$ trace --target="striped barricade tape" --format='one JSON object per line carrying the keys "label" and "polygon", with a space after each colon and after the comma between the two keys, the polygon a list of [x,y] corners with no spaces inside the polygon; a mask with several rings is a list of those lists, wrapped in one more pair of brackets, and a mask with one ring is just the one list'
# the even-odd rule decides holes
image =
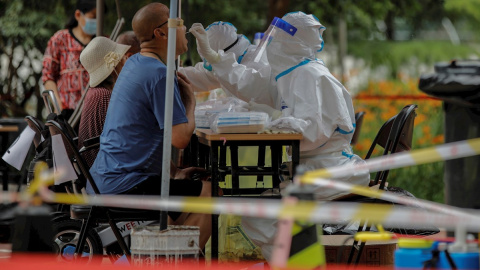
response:
{"label": "striped barricade tape", "polygon": [[476,217],[464,209],[452,206],[421,199],[398,195],[392,192],[373,189],[366,187],[354,185],[339,181],[318,178],[309,182],[313,185],[336,190],[349,192],[353,194],[361,195],[367,197],[379,199],[408,206],[418,207],[427,210],[446,214],[454,216],[459,216]]}
{"label": "striped barricade tape", "polygon": [[368,204],[337,202],[322,202],[300,201],[288,204],[269,199],[233,198],[214,198],[180,197],[173,196],[163,200],[157,196],[111,195],[89,196],[81,196],[55,193],[42,189],[42,197],[45,201],[68,204],[78,204],[138,209],[171,211],[212,214],[230,214],[242,216],[277,219],[291,219],[321,223],[343,224],[356,219],[367,219],[371,222],[383,224],[387,227],[430,225],[447,228],[454,228],[460,224],[473,231],[480,231],[480,211],[472,210],[469,215],[437,213],[423,209],[383,204]]}
{"label": "striped barricade tape", "polygon": [[[373,223],[378,223],[393,227],[400,226],[431,225],[448,228],[454,228],[460,224],[474,231],[480,231],[480,211],[452,209],[446,213],[439,213],[425,209],[404,207],[382,204],[366,204],[338,202],[322,202],[300,201],[286,204],[280,201],[268,199],[236,198],[214,198],[180,197],[159,198],[158,196],[108,195],[86,196],[73,195],[62,193],[53,193],[41,184],[53,181],[53,173],[43,167],[35,171],[35,180],[30,187],[40,187],[38,190],[44,201],[66,204],[77,204],[152,210],[158,210],[215,214],[231,214],[235,215],[277,219],[291,219],[324,223],[346,223],[351,220],[358,219],[367,219]],[[20,196],[14,193],[0,193],[0,201],[24,199],[29,196]],[[384,198],[386,192],[380,192],[382,196],[377,194],[373,197]],[[31,188],[28,193],[32,194],[35,190]]]}
{"label": "striped barricade tape", "polygon": [[347,177],[359,172],[367,170],[373,172],[398,168],[440,161],[444,161],[459,158],[472,156],[480,154],[480,138],[449,143],[434,147],[393,154],[370,159],[366,160],[365,164],[339,166],[311,171],[307,172],[299,178],[302,183],[312,183],[318,178],[330,179],[334,178]]}

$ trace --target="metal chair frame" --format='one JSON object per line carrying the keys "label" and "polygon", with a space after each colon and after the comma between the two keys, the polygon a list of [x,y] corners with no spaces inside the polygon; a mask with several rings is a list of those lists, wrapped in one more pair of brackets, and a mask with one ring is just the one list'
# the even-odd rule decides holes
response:
{"label": "metal chair frame", "polygon": [[[413,103],[404,107],[399,113],[388,120],[382,125],[373,141],[371,146],[365,158],[365,159],[369,159],[377,145],[383,147],[384,149],[382,156],[404,151],[408,151],[412,149],[412,144],[414,124],[414,120],[416,116],[415,110],[419,107]],[[355,260],[355,264],[358,264],[365,245],[365,242],[354,241],[349,256],[347,263],[351,264],[356,250],[358,250],[357,256]],[[383,190],[387,181],[389,170],[377,172],[373,184],[376,185],[380,183],[379,189]],[[370,227],[367,221],[360,223],[358,230],[358,232],[364,231],[369,231]]]}
{"label": "metal chair frame", "polygon": [[[80,233],[76,247],[75,256],[81,256],[83,247],[85,243],[87,232],[94,228],[96,224],[103,223],[108,223],[116,238],[124,255],[130,256],[130,251],[116,224],[121,221],[135,221],[158,220],[160,216],[159,211],[152,211],[132,209],[114,208],[103,207],[97,206],[93,206],[87,209],[83,206],[76,207],[72,205],[71,210],[71,217],[75,219],[82,219],[83,224]],[[64,130],[60,124],[50,119],[46,124],[48,127],[52,136],[60,134],[70,160],[76,169],[79,180],[84,186],[88,182],[91,186],[95,194],[101,194],[89,171],[89,167],[78,150],[77,146]],[[88,215],[85,214],[88,210]]]}

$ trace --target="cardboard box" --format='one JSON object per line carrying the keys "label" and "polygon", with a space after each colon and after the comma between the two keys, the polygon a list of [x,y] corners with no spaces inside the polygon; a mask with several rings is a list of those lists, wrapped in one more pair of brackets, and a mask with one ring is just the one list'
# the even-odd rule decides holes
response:
{"label": "cardboard box", "polygon": [[[367,241],[360,258],[359,265],[374,266],[389,266],[394,265],[394,253],[397,248],[397,241],[395,240],[385,242]],[[327,264],[346,264],[353,244],[353,239],[349,240],[342,246],[345,241],[351,235],[323,235],[321,241],[324,246],[326,259]],[[354,254],[352,262],[353,264],[357,256],[358,249]]]}

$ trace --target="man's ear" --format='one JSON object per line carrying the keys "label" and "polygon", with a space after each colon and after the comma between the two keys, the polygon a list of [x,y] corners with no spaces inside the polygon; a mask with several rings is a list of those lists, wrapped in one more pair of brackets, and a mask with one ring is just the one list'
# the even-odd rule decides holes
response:
{"label": "man's ear", "polygon": [[161,28],[157,28],[161,37],[167,37],[167,34],[165,30]]}

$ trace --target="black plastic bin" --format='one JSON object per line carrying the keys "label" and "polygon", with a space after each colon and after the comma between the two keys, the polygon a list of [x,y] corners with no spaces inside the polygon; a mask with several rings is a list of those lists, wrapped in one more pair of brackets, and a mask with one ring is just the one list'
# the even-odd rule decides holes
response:
{"label": "black plastic bin", "polygon": [[[444,116],[445,121],[444,126],[445,142],[452,142],[476,138],[480,137],[480,61],[453,61],[449,63],[439,63],[435,65],[435,73],[421,76],[419,82],[419,89],[429,95],[439,98],[443,100]],[[455,206],[466,208],[480,208],[480,197],[478,193],[480,190],[480,156],[475,156],[447,161],[445,163],[444,177],[445,189],[445,203]]]}

